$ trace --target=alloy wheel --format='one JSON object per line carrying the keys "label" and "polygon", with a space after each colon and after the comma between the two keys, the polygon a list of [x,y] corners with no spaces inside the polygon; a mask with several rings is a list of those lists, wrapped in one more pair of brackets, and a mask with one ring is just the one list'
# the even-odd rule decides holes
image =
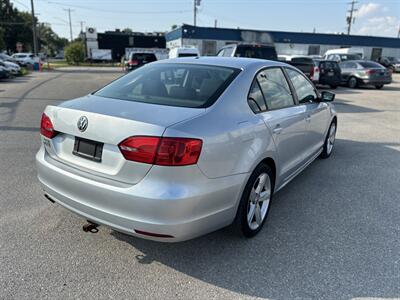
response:
{"label": "alloy wheel", "polygon": [[271,195],[271,181],[269,175],[266,173],[261,173],[255,181],[250,193],[248,201],[247,216],[247,221],[250,229],[255,230],[261,226],[265,218],[270,203]]}

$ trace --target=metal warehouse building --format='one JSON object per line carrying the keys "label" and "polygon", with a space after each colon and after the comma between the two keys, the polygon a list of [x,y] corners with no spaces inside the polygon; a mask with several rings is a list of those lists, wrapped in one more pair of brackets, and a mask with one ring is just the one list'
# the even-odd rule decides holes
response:
{"label": "metal warehouse building", "polygon": [[308,33],[277,31],[267,31],[240,29],[214,28],[212,27],[196,27],[189,25],[184,25],[166,34],[167,48],[194,46],[197,47],[202,55],[215,55],[219,49],[227,44],[234,43],[267,43],[273,40],[278,54],[297,55],[324,55],[326,51],[330,49],[354,47],[363,48],[365,58],[374,60],[380,56],[391,56],[400,57],[400,39],[396,38],[365,36],[336,34]]}

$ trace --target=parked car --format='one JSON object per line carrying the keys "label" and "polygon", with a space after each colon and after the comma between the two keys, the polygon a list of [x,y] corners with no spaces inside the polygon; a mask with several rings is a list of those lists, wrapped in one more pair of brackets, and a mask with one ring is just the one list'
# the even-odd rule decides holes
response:
{"label": "parked car", "polygon": [[30,65],[34,65],[35,63],[39,63],[40,60],[39,57],[38,57],[31,53],[16,53],[11,56],[16,60],[16,61],[19,65],[24,67]]}
{"label": "parked car", "polygon": [[95,92],[81,98],[46,107],[41,120],[41,147],[36,156],[38,176],[47,199],[60,204],[90,221],[84,230],[103,224],[125,233],[140,237],[161,241],[183,241],[219,229],[234,222],[245,236],[252,237],[260,231],[267,217],[272,196],[319,156],[325,158],[330,156],[334,145],[337,122],[335,109],[331,103],[335,95],[328,92],[319,93],[311,82],[297,69],[284,63],[243,58],[200,57],[196,58],[182,58],[155,62],[133,71]]}
{"label": "parked car", "polygon": [[338,62],[340,62],[350,60],[360,60],[364,58],[364,52],[363,48],[352,47],[350,48],[345,48],[331,49],[327,51],[326,52],[324,58],[327,60],[334,60]]}
{"label": "parked car", "polygon": [[[378,63],[389,69],[393,72],[394,72],[398,71],[400,67],[400,63],[399,60],[394,57],[379,57],[377,60]],[[396,66],[397,64],[397,68]]]}
{"label": "parked car", "polygon": [[338,63],[335,61],[324,60],[318,59],[314,59],[314,64],[318,67],[319,71],[319,77],[318,84],[323,85],[327,85],[331,87],[329,88],[336,89],[341,83],[341,70]]}
{"label": "parked car", "polygon": [[10,56],[5,53],[0,53],[0,59],[4,61],[12,62],[13,63],[17,63],[17,62],[14,58]]}
{"label": "parked car", "polygon": [[181,47],[182,48],[174,48],[169,51],[169,58],[188,57],[196,57],[200,56],[200,54],[197,48],[192,47],[188,48],[189,47],[185,48]]}
{"label": "parked car", "polygon": [[9,70],[7,69],[3,63],[0,63],[0,79],[4,79],[9,78],[10,74]]}
{"label": "parked car", "polygon": [[232,57],[239,57],[256,58],[270,60],[277,60],[277,53],[275,47],[273,43],[268,45],[252,44],[230,44],[223,47],[218,51],[217,56]]}
{"label": "parked car", "polygon": [[18,64],[7,61],[0,59],[0,65],[4,66],[10,73],[10,74],[15,75],[20,75],[21,73],[21,68]]}
{"label": "parked car", "polygon": [[315,65],[313,59],[310,57],[298,55],[279,55],[278,57],[280,61],[282,61],[296,67],[304,73],[309,79],[315,83],[318,83],[319,79],[319,70],[318,66]]}
{"label": "parked car", "polygon": [[339,64],[342,72],[342,83],[347,84],[350,88],[354,88],[361,85],[374,85],[377,89],[381,89],[385,84],[390,84],[392,80],[391,72],[384,67],[378,63],[371,61],[359,60],[354,61],[346,61]]}
{"label": "parked car", "polygon": [[141,53],[135,52],[137,53],[130,53],[126,66],[126,69],[130,71],[140,67],[148,63],[152,62],[157,61],[157,59],[154,53]]}

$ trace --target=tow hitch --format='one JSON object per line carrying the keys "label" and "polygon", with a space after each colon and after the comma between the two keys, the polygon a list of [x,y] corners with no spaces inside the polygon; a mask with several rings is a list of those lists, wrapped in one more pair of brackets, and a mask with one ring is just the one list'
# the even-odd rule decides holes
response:
{"label": "tow hitch", "polygon": [[87,221],[88,223],[84,225],[83,226],[82,228],[84,232],[98,233],[97,232],[99,231],[97,227],[99,226],[99,225],[88,220]]}

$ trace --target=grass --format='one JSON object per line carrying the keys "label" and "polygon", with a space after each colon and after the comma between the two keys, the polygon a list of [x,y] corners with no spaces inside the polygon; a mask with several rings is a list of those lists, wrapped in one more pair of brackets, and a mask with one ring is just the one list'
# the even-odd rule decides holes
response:
{"label": "grass", "polygon": [[92,67],[119,67],[122,65],[119,63],[99,62],[95,62],[91,63],[87,62],[79,63],[81,64],[77,65],[68,64],[66,60],[59,60],[55,61],[46,62],[42,65],[42,69],[45,70],[52,69],[56,69],[62,67],[73,67],[77,66]]}

